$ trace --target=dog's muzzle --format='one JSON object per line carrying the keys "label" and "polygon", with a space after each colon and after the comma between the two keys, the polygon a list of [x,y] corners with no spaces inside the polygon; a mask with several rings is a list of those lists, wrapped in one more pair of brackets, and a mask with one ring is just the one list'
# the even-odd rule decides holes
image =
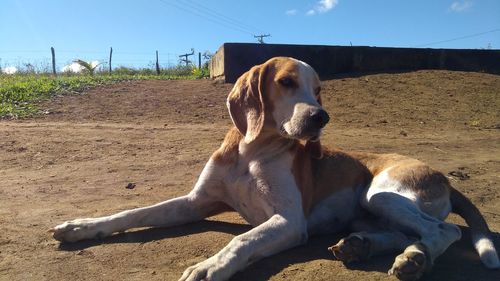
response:
{"label": "dog's muzzle", "polygon": [[284,122],[280,128],[280,134],[283,136],[298,139],[315,141],[319,140],[321,133],[322,128],[329,122],[330,118],[327,112],[318,106],[304,106],[295,111],[295,112],[291,119]]}
{"label": "dog's muzzle", "polygon": [[330,118],[328,114],[325,110],[321,109],[319,109],[311,114],[311,119],[312,123],[320,129],[322,128],[329,122]]}
{"label": "dog's muzzle", "polygon": [[321,109],[317,109],[317,110],[312,111],[310,116],[306,122],[306,127],[305,134],[307,139],[314,142],[319,140],[322,128],[324,128],[327,123],[329,122],[330,118],[328,114],[325,110]]}

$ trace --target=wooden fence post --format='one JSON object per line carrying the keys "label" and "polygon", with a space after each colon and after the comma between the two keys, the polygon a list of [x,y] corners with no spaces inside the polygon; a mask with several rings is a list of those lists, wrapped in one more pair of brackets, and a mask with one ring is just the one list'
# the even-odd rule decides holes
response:
{"label": "wooden fence post", "polygon": [[51,47],[52,61],[52,65],[53,75],[56,76],[57,76],[56,70],[55,59],[55,52],[54,47]]}
{"label": "wooden fence post", "polygon": [[158,50],[156,50],[156,69],[157,75],[160,75],[160,71],[159,62]]}
{"label": "wooden fence post", "polygon": [[110,75],[112,71],[112,56],[113,50],[111,46],[110,48],[109,63],[109,71]]}

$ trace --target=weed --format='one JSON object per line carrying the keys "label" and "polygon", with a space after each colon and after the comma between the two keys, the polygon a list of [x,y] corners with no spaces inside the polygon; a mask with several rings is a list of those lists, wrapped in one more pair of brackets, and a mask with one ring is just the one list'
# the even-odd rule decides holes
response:
{"label": "weed", "polygon": [[25,74],[9,75],[0,75],[0,118],[6,118],[13,119],[29,117],[39,112],[36,106],[37,101],[48,98],[54,95],[58,95],[70,93],[81,92],[90,88],[100,85],[110,84],[122,81],[143,80],[161,80],[184,79],[193,79],[198,77],[189,73],[183,76],[164,73],[157,75],[138,71],[137,73],[125,73],[117,71],[112,74],[104,74],[104,73],[93,75],[61,75],[56,78],[48,75]]}

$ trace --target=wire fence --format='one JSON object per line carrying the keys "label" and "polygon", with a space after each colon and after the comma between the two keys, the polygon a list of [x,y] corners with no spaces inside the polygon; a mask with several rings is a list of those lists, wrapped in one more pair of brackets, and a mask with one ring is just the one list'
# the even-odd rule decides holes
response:
{"label": "wire fence", "polygon": [[185,54],[181,54],[158,50],[154,50],[150,52],[138,52],[116,49],[102,51],[84,50],[86,51],[72,50],[61,50],[55,49],[55,56],[52,57],[50,48],[47,50],[0,50],[0,73],[8,74],[29,72],[44,73],[52,73],[54,67],[57,72],[80,72],[81,68],[74,61],[81,60],[97,66],[96,71],[103,72],[118,68],[128,68],[137,70],[146,69],[169,69],[176,68],[180,66],[186,66],[195,68],[206,67],[212,55],[209,51],[195,53],[193,49],[191,54],[186,58]]}

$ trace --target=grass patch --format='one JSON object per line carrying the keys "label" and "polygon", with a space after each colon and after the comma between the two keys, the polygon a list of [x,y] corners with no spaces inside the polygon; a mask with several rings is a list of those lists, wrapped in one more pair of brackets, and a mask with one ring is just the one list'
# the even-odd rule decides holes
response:
{"label": "grass patch", "polygon": [[61,75],[56,78],[48,75],[25,74],[13,75],[0,75],[0,118],[6,118],[11,119],[24,118],[32,116],[40,112],[36,106],[37,101],[48,98],[54,95],[58,95],[72,93],[78,93],[93,87],[125,81],[144,80],[161,80],[184,79],[196,79],[197,75],[173,76],[168,74],[154,75],[138,73],[139,74],[123,74],[119,73],[110,75],[103,74],[90,76],[91,75]]}

